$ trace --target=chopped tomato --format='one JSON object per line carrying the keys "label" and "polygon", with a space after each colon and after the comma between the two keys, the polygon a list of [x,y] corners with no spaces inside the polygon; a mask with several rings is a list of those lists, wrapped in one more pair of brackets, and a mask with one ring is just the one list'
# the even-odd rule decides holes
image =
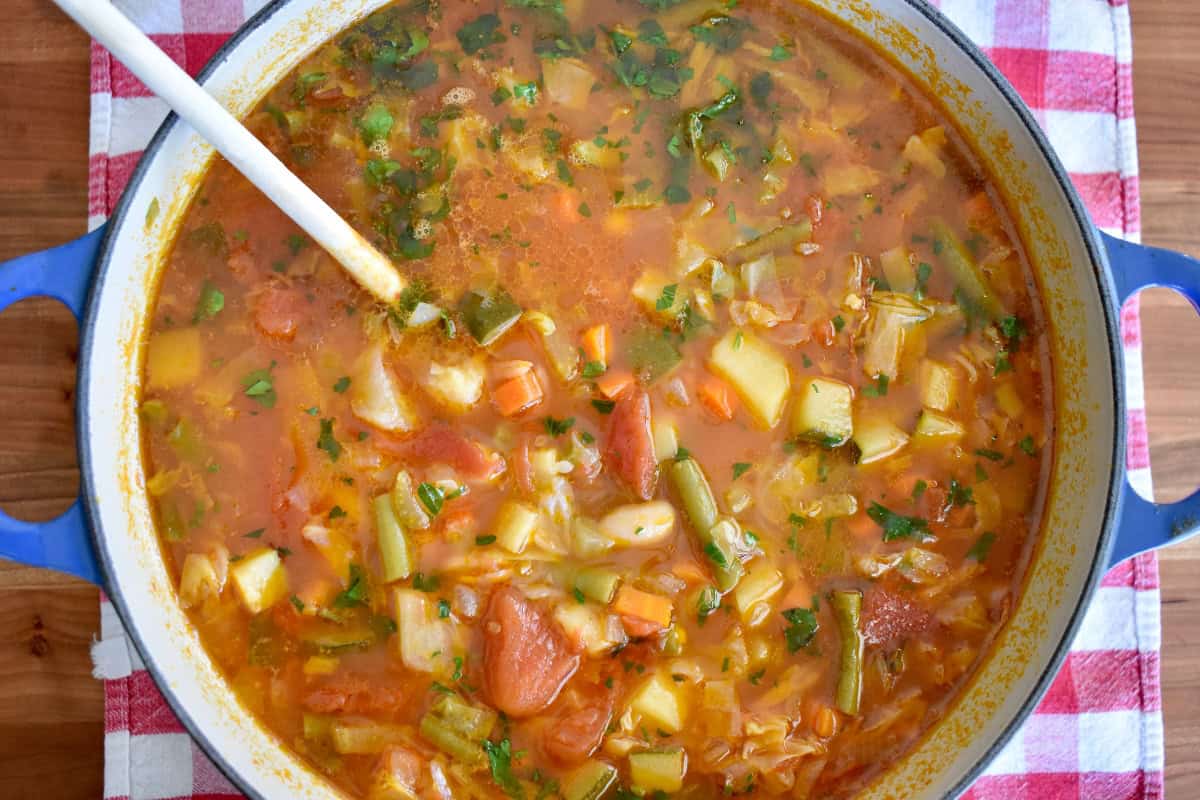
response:
{"label": "chopped tomato", "polygon": [[253,305],[253,315],[256,326],[261,333],[276,340],[291,341],[306,318],[305,302],[302,295],[296,290],[275,286],[270,286],[256,296]]}
{"label": "chopped tomato", "polygon": [[428,464],[437,463],[447,464],[458,472],[464,478],[472,480],[489,480],[503,473],[505,466],[504,459],[493,453],[486,452],[483,447],[463,434],[443,424],[434,424],[411,439],[401,440],[377,432],[369,440],[378,448],[406,459]]}
{"label": "chopped tomato", "polygon": [[636,496],[647,501],[653,496],[658,481],[658,469],[654,451],[650,420],[651,416],[650,397],[644,390],[635,388],[623,394],[617,402],[612,413],[604,457],[607,465],[626,485]]}
{"label": "chopped tomato", "polygon": [[303,700],[304,708],[317,713],[338,713],[361,714],[394,712],[405,704],[405,695],[397,689],[382,685],[380,676],[369,678],[357,675],[338,675],[307,695]]}
{"label": "chopped tomato", "polygon": [[483,620],[484,644],[484,681],[489,696],[496,707],[512,717],[527,717],[540,712],[553,701],[569,678],[574,674],[580,663],[579,655],[571,651],[567,639],[545,614],[516,589],[510,586],[502,586],[493,592]]}
{"label": "chopped tomato", "polygon": [[916,603],[894,592],[878,587],[874,587],[866,591],[863,602],[863,635],[869,644],[885,644],[906,636],[926,631],[934,622],[932,615]]}
{"label": "chopped tomato", "polygon": [[609,691],[599,691],[594,695],[580,696],[555,720],[547,727],[543,746],[549,756],[566,765],[578,764],[588,758],[599,746],[611,719],[613,707],[613,693]]}

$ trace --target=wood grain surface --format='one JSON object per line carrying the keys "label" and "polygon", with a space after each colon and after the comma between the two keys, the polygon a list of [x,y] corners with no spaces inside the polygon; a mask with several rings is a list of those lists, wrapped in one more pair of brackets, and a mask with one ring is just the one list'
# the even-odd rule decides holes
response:
{"label": "wood grain surface", "polygon": [[[98,635],[98,591],[78,580],[0,562],[0,798],[92,800],[102,795],[103,696],[101,684],[90,677],[89,643]],[[58,244],[85,232],[88,110],[88,42],[47,0],[0,0],[0,256],[0,260]],[[78,487],[71,406],[77,351],[75,324],[69,312],[49,300],[24,301],[0,316],[0,506],[23,519],[47,519],[67,508]],[[1200,256],[1200,47],[1200,4],[1190,0],[1137,0],[1132,5],[1144,240]],[[1200,320],[1181,297],[1154,290],[1143,295],[1149,425],[1157,499],[1178,499],[1200,483]],[[1170,798],[1200,798],[1200,541],[1163,552],[1163,687],[1167,753],[1166,791]]]}

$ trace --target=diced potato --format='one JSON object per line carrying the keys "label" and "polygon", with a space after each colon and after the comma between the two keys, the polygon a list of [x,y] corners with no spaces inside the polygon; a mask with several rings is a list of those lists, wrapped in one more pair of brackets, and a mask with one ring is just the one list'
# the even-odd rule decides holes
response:
{"label": "diced potato", "polygon": [[592,72],[584,63],[572,58],[556,58],[542,60],[543,81],[547,95],[552,102],[576,110],[581,110],[587,107],[592,88],[596,81]]}
{"label": "diced potato", "polygon": [[[682,312],[686,298],[686,292],[680,289],[677,282],[653,270],[648,270],[636,279],[631,290],[634,297],[649,313],[664,318],[673,319]],[[670,300],[669,305],[665,301]],[[672,286],[676,288],[667,289]],[[669,290],[664,294],[665,289]]]}
{"label": "diced potato", "polygon": [[892,290],[905,293],[912,292],[916,285],[916,268],[912,254],[907,248],[901,246],[880,253],[880,263],[887,281]]}
{"label": "diced potato", "polygon": [[660,413],[652,418],[652,437],[656,461],[661,462],[674,457],[678,451],[678,437],[677,430],[673,422],[664,419]]}
{"label": "diced potato", "polygon": [[513,554],[520,554],[524,552],[536,527],[538,519],[538,511],[523,503],[511,500],[504,503],[497,515],[494,530],[499,545]]}
{"label": "diced potato", "polygon": [[384,347],[377,344],[366,350],[357,360],[353,368],[349,396],[352,411],[360,419],[381,429],[394,432],[409,432],[415,429],[419,421],[416,411],[410,401],[401,391],[395,378],[383,361]]}
{"label": "diced potato", "polygon": [[411,670],[428,673],[443,672],[450,662],[449,653],[451,633],[449,626],[437,617],[437,609],[424,593],[408,588],[396,588],[393,594],[398,646],[403,663]]}
{"label": "diced potato", "polygon": [[673,506],[667,501],[658,500],[648,502],[618,506],[599,520],[599,527],[602,533],[618,545],[637,547],[657,546],[671,534],[675,526],[675,512]]}
{"label": "diced potato", "polygon": [[204,600],[219,593],[221,586],[216,570],[210,558],[204,554],[191,553],[186,556],[181,571],[179,590],[181,605],[185,608],[190,608],[200,604]]}
{"label": "diced potato", "polygon": [[257,614],[269,608],[285,596],[288,590],[287,574],[278,552],[271,547],[264,547],[249,554],[239,561],[230,566],[230,576],[237,591],[247,609],[253,614]]}
{"label": "diced potato", "polygon": [[455,365],[442,365],[435,362],[430,364],[428,375],[425,385],[430,394],[441,403],[454,411],[463,412],[475,405],[481,399],[485,377],[485,370],[482,361],[474,358]]}
{"label": "diced potato", "polygon": [[592,605],[579,603],[569,600],[558,605],[553,612],[554,618],[572,641],[592,656],[600,656],[623,644],[627,639],[619,619]]}
{"label": "diced potato", "polygon": [[928,129],[920,135],[913,135],[907,141],[903,151],[903,157],[909,161],[923,168],[939,180],[945,176],[947,169],[944,163],[938,155],[938,149],[945,141],[944,129],[940,127]]}
{"label": "diced potato", "polygon": [[922,362],[921,371],[921,390],[922,402],[925,407],[942,412],[948,412],[957,402],[957,382],[953,368],[941,362],[930,360]]}
{"label": "diced potato", "polygon": [[824,197],[831,198],[847,196],[859,196],[869,191],[878,185],[881,180],[881,173],[863,164],[851,163],[829,167],[823,171]]}
{"label": "diced potato", "polygon": [[585,559],[600,556],[610,551],[614,547],[614,542],[602,533],[595,522],[579,515],[572,522],[571,550],[573,555]]}
{"label": "diced potato", "polygon": [[774,428],[780,421],[790,386],[790,374],[786,362],[771,345],[747,331],[731,329],[714,346],[708,362],[711,369],[731,384],[755,420],[763,427]]}
{"label": "diced potato", "polygon": [[354,556],[354,548],[344,533],[328,526],[317,520],[313,520],[303,526],[301,533],[302,538],[314,546],[321,554],[337,577],[344,581],[349,580],[349,565]]}
{"label": "diced potato", "polygon": [[1020,419],[1024,411],[1024,405],[1014,386],[1011,381],[1003,381],[995,390],[996,403],[999,409],[1011,419]]}
{"label": "diced potato", "polygon": [[570,154],[572,162],[604,169],[615,169],[621,165],[621,150],[597,144],[592,140],[579,139],[572,143],[570,147]]}
{"label": "diced potato", "polygon": [[745,575],[734,590],[734,604],[744,620],[748,620],[754,607],[759,603],[768,602],[783,589],[783,578],[779,571],[765,558],[759,558],[748,569]]}
{"label": "diced potato", "polygon": [[477,140],[485,140],[488,135],[488,124],[486,119],[477,113],[468,113],[459,118],[449,121],[446,128],[447,134],[446,144],[447,155],[455,159],[456,169],[464,169],[480,163],[480,151],[476,144]]}
{"label": "diced potato", "polygon": [[346,755],[379,754],[390,746],[404,743],[407,737],[404,728],[397,725],[378,723],[352,723],[337,721],[332,724],[330,735],[334,750],[339,754]]}
{"label": "diced potato", "polygon": [[340,661],[339,657],[333,656],[317,656],[310,656],[305,662],[302,668],[303,674],[310,676],[319,676],[330,675],[337,671]]}
{"label": "diced potato", "polygon": [[187,386],[199,377],[203,365],[204,349],[200,331],[195,328],[180,328],[156,334],[150,339],[146,361],[147,388],[151,390],[168,390]]}
{"label": "diced potato", "polygon": [[915,441],[923,444],[935,442],[945,444],[957,442],[965,435],[965,430],[962,424],[951,418],[930,409],[924,409],[919,416],[913,437]]}
{"label": "diced potato", "polygon": [[686,719],[687,707],[683,700],[684,685],[676,683],[665,673],[658,672],[642,684],[634,693],[630,700],[630,708],[652,727],[661,728],[668,733],[677,733],[682,730]]}
{"label": "diced potato", "polygon": [[830,445],[841,445],[854,434],[853,418],[851,410],[853,391],[849,385],[833,379],[815,377],[806,379],[800,386],[792,414],[791,430],[793,435],[814,439]]}
{"label": "diced potato", "polygon": [[674,747],[669,749],[632,753],[629,757],[630,776],[634,793],[647,795],[659,792],[674,793],[682,788],[686,765],[685,755],[682,748]]}
{"label": "diced potato", "polygon": [[859,464],[865,465],[885,459],[902,449],[908,442],[910,436],[889,420],[881,417],[874,417],[858,422],[855,426],[853,438],[860,451]]}

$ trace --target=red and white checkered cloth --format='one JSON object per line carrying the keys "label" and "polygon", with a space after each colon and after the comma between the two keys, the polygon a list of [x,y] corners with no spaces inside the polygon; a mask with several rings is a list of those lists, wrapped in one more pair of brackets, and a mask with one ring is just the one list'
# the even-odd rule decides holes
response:
{"label": "red and white checkered cloth", "polygon": [[[1157,560],[1150,554],[1122,564],[1107,575],[1062,672],[1034,715],[966,796],[972,800],[1156,800],[1162,797],[1163,746],[1159,676],[1160,630]],[[1129,8],[1122,0],[934,0],[997,63],[1035,112],[1099,226],[1130,239],[1139,235],[1138,178],[1132,96]],[[94,649],[97,676],[104,679],[106,695],[105,799],[162,800],[169,798],[235,798],[240,796],[191,740],[163,700],[131,646],[110,603],[102,603],[102,639]],[[96,227],[113,210],[144,146],[165,115],[167,109],[103,49],[93,46],[91,69],[92,103],[89,224]],[[243,20],[263,6],[266,0],[117,0],[117,4],[172,57],[194,74]],[[1130,404],[1128,467],[1139,492],[1151,495],[1142,380],[1140,327],[1136,301],[1125,308],[1122,318]]]}

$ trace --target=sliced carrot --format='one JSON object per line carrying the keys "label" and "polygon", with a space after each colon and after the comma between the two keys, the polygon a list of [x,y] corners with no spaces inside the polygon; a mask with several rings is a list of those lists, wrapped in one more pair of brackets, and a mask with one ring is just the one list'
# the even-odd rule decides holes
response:
{"label": "sliced carrot", "polygon": [[620,587],[611,607],[617,614],[628,617],[634,617],[657,625],[659,629],[665,629],[670,625],[673,608],[671,600],[664,596],[642,591],[625,584]]}
{"label": "sliced carrot", "polygon": [[731,420],[738,405],[738,398],[730,385],[716,376],[706,375],[702,380],[698,389],[698,393],[702,404],[718,418],[724,420]]}
{"label": "sliced carrot", "polygon": [[497,409],[503,416],[513,416],[541,402],[543,398],[543,391],[534,371],[530,371],[506,381],[493,390],[492,399]]}
{"label": "sliced carrot", "polygon": [[589,328],[583,332],[582,345],[586,356],[589,361],[597,362],[607,367],[609,361],[609,357],[613,350],[612,336],[610,327],[606,322]]}
{"label": "sliced carrot", "polygon": [[822,706],[817,712],[813,721],[813,728],[818,737],[827,738],[832,737],[836,731],[838,718],[835,710],[828,706]]}
{"label": "sliced carrot", "polygon": [[613,370],[605,373],[596,378],[597,389],[608,399],[615,400],[634,384],[635,379],[633,374],[628,371]]}
{"label": "sliced carrot", "polygon": [[709,581],[708,575],[693,561],[680,561],[671,566],[671,572],[678,578],[690,584],[695,583],[704,583]]}

